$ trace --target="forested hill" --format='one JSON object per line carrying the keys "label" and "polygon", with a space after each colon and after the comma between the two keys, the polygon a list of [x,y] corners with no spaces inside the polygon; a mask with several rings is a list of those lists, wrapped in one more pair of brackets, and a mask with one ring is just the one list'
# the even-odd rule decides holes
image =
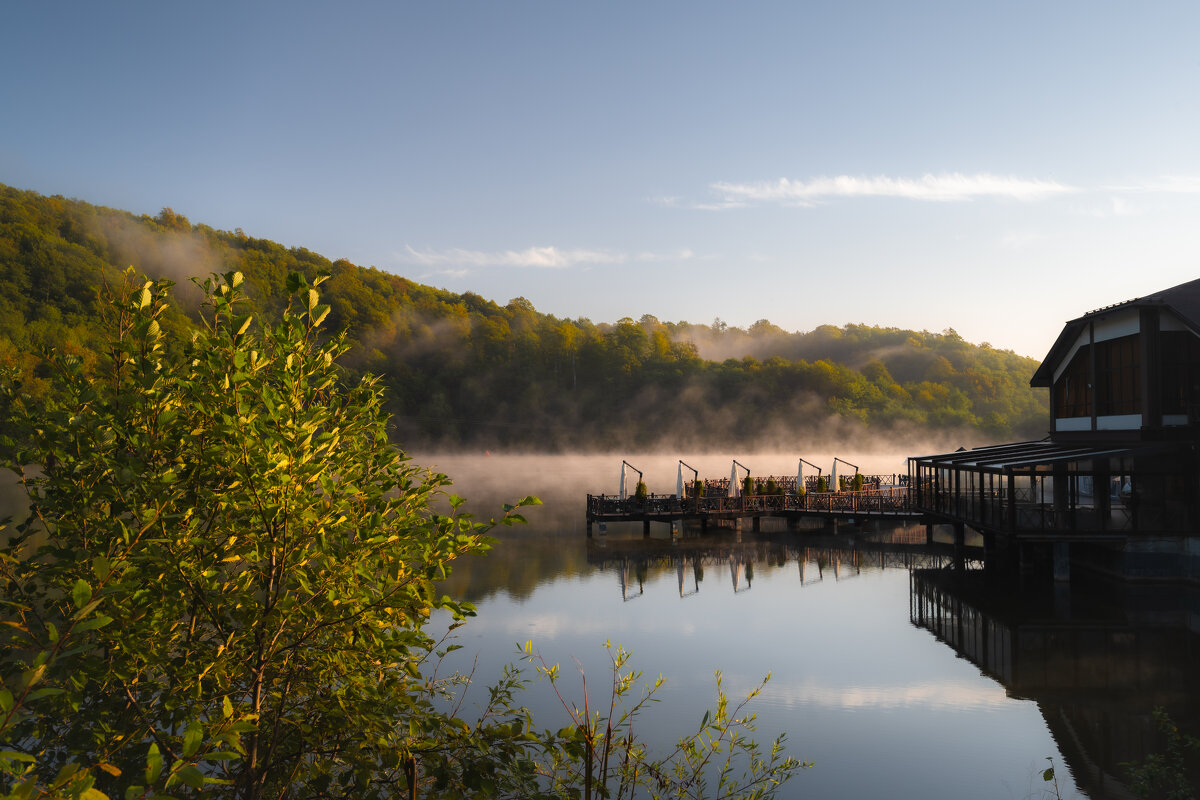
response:
{"label": "forested hill", "polygon": [[790,334],[762,320],[746,330],[725,326],[662,322],[651,316],[600,323],[539,313],[522,297],[501,305],[472,293],[454,294],[384,272],[246,235],[193,224],[168,208],[154,218],[0,186],[0,363],[19,366],[31,392],[44,391],[36,356],[52,347],[95,359],[101,315],[97,289],[131,265],[150,276],[174,279],[179,310],[164,324],[186,327],[197,312],[198,292],[186,279],[219,271],[241,270],[257,315],[276,313],[283,305],[287,273],[331,274],[321,293],[332,309],[327,328],[346,329],[353,346],[342,363],[350,371],[380,374],[390,390],[398,440],[410,448],[459,446],[534,449],[665,447],[675,450],[765,447],[793,450],[846,441],[905,444],[900,437],[968,444],[1044,435],[1047,398],[1027,384],[1038,362],[1010,352],[964,342],[952,329],[938,334],[852,324]]}

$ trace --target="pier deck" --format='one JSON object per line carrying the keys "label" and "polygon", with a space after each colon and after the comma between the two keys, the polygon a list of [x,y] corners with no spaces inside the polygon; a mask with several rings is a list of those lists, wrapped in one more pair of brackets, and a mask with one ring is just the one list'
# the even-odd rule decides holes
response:
{"label": "pier deck", "polygon": [[672,523],[697,520],[703,527],[708,521],[751,519],[756,528],[761,517],[773,517],[794,520],[809,518],[839,519],[859,522],[874,519],[922,521],[926,516],[913,508],[908,486],[884,486],[860,491],[810,492],[803,495],[788,494],[762,495],[680,497],[676,495],[652,495],[642,498],[587,494],[586,518],[589,533],[594,522],[642,522],[647,530],[651,522]]}

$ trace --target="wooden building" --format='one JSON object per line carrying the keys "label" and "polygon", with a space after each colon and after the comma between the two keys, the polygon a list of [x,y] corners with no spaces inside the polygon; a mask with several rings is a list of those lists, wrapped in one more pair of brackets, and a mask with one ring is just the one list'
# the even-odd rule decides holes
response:
{"label": "wooden building", "polygon": [[1044,440],[992,446],[908,459],[915,507],[941,520],[981,530],[986,540],[1000,546],[1016,543],[1023,559],[1028,548],[1051,545],[1056,577],[1066,577],[1071,563],[1127,578],[1200,580],[1200,472],[1196,447],[1200,434],[1200,278],[1157,293],[1093,311],[1068,322],[1032,378],[1030,385],[1050,390],[1049,434]]}

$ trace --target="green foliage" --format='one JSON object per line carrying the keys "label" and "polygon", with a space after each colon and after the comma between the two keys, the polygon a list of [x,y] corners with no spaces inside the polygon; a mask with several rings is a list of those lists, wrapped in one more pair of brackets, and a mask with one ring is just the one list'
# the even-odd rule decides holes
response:
{"label": "green foliage", "polygon": [[777,482],[773,477],[769,477],[766,483],[764,493],[769,496],[776,496],[782,494],[782,493]]}
{"label": "green foliage", "polygon": [[1053,800],[1062,800],[1061,792],[1058,784],[1056,772],[1052,758],[1047,757],[1050,766],[1045,769],[1041,772],[1041,779],[1046,786],[1041,796],[1048,798],[1053,798]]}
{"label": "green foliage", "polygon": [[856,472],[853,478],[852,487],[854,491],[862,491],[864,479],[861,473]]}
{"label": "green foliage", "polygon": [[693,481],[693,497],[699,498],[703,496],[704,492],[704,481],[698,478]]}
{"label": "green foliage", "polygon": [[[380,383],[369,378],[347,386],[334,362],[347,345],[317,335],[330,310],[317,290],[325,279],[287,278],[290,299],[274,324],[261,324],[243,308],[244,275],[231,271],[204,282],[205,309],[195,334],[180,342],[163,326],[169,284],[136,279],[131,269],[110,301],[112,334],[94,370],[74,356],[51,361],[51,389],[38,399],[23,393],[17,370],[7,370],[0,393],[18,439],[6,441],[3,466],[16,472],[29,496],[30,513],[0,541],[0,695],[0,794],[13,800],[196,797],[393,798],[414,791],[423,798],[492,797],[555,798],[604,796],[610,760],[622,785],[707,796],[715,774],[715,796],[768,797],[800,767],[775,743],[765,757],[745,734],[753,724],[721,696],[717,712],[667,756],[653,759],[628,728],[606,739],[598,762],[598,726],[609,720],[587,712],[563,731],[538,730],[517,699],[526,682],[512,669],[487,690],[488,703],[469,720],[456,715],[468,677],[436,678],[436,659],[448,651],[423,630],[430,613],[442,611],[460,624],[474,609],[438,592],[455,558],[487,549],[486,527],[460,511],[462,499],[446,493],[447,477],[418,470],[389,441]],[[614,699],[630,694],[637,680],[620,652],[614,661]],[[537,500],[506,506],[501,523],[521,522],[519,509]],[[649,696],[616,720],[630,724]],[[600,765],[601,784],[586,778]],[[742,783],[728,782],[742,764]]]}
{"label": "green foliage", "polygon": [[186,342],[169,341],[161,323],[168,285],[127,279],[115,299],[110,357],[90,374],[76,357],[53,361],[53,392],[32,403],[9,374],[5,394],[25,443],[4,459],[28,490],[31,512],[0,548],[0,577],[8,588],[0,606],[0,789],[16,797],[189,796],[214,790],[244,798],[291,796],[393,797],[406,782],[400,753],[420,753],[428,774],[450,774],[487,739],[487,758],[507,763],[529,744],[486,718],[474,727],[437,715],[420,668],[435,646],[421,627],[437,608],[461,619],[472,609],[435,591],[455,557],[485,549],[482,527],[464,515],[429,510],[447,479],[417,470],[389,444],[379,384],[368,379],[346,388],[332,363],[346,345],[316,336],[329,308],[303,278],[291,280],[292,299],[276,325],[258,328],[241,307],[242,274],[234,272],[203,283],[209,302],[200,329]]}
{"label": "green foliage", "polygon": [[816,491],[819,493],[823,493],[828,491],[828,481],[826,477],[822,475],[818,477],[817,483],[817,487]]}
{"label": "green foliage", "polygon": [[755,481],[749,474],[742,479],[742,494],[746,496],[753,496],[755,493]]}
{"label": "green foliage", "polygon": [[799,771],[812,765],[784,755],[785,735],[781,735],[765,749],[753,739],[755,716],[746,712],[746,705],[761,693],[770,676],[733,707],[723,688],[721,672],[716,672],[717,700],[715,708],[705,711],[695,729],[678,740],[673,750],[653,758],[637,734],[637,721],[666,681],[661,675],[649,686],[642,681],[642,673],[629,668],[630,652],[607,643],[611,665],[609,693],[596,707],[591,703],[584,674],[582,706],[566,698],[560,690],[561,672],[558,665],[549,665],[526,643],[524,656],[553,687],[572,724],[557,733],[573,745],[542,768],[553,792],[587,800],[595,798],[633,798],[643,793],[650,797],[755,799],[773,797],[780,786]]}
{"label": "green foliage", "polygon": [[[241,271],[246,312],[264,319],[278,314],[287,304],[286,275],[330,275],[321,292],[330,309],[326,329],[344,333],[347,351],[341,362],[350,372],[377,374],[388,393],[394,434],[411,446],[478,444],[540,449],[677,443],[681,434],[698,436],[708,448],[774,443],[779,430],[817,434],[833,418],[850,423],[840,429],[874,437],[902,427],[970,440],[1042,436],[1048,419],[1047,398],[1027,385],[1038,362],[1006,351],[966,343],[954,331],[935,333],[853,325],[790,334],[762,319],[746,331],[731,326],[663,322],[650,315],[606,324],[539,313],[522,297],[502,306],[472,293],[452,294],[391,274],[235,232],[216,231],[168,209],[151,218],[0,186],[0,363],[18,367],[30,394],[44,392],[33,372],[37,356],[50,346],[94,361],[102,349],[96,288],[129,263],[153,277],[172,277],[198,263],[218,272]],[[199,323],[199,293],[187,285],[176,288],[159,323],[175,332]]]}
{"label": "green foliage", "polygon": [[635,488],[634,495],[635,500],[640,503],[644,503],[647,499],[649,494],[647,484],[643,481],[639,480]]}
{"label": "green foliage", "polygon": [[1159,750],[1137,764],[1124,764],[1130,779],[1130,787],[1138,796],[1168,800],[1194,800],[1200,787],[1200,738],[1182,732],[1163,708],[1156,708],[1152,715],[1160,745]]}

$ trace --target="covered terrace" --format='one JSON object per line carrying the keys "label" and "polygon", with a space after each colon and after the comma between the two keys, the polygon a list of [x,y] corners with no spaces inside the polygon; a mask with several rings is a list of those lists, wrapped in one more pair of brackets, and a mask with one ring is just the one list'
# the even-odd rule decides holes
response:
{"label": "covered terrace", "polygon": [[1042,440],[992,446],[908,459],[913,508],[953,522],[961,522],[982,531],[1015,534],[1028,539],[1087,538],[1091,539],[1122,538],[1140,534],[1190,534],[1197,529],[1196,455],[1191,444],[1171,442],[1109,447]]}

